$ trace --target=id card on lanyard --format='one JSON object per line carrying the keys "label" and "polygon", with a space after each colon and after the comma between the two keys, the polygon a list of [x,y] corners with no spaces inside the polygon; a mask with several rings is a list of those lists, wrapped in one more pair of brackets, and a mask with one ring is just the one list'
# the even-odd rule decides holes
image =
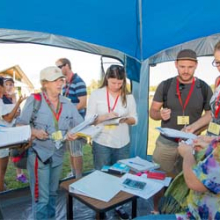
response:
{"label": "id card on lanyard", "polygon": [[179,81],[177,77],[176,89],[177,95],[181,106],[183,111],[183,115],[179,116],[177,116],[177,124],[180,125],[186,125],[190,124],[189,116],[185,116],[185,112],[186,106],[187,106],[193,91],[195,84],[195,79],[193,76],[193,80],[188,94],[184,104],[183,104],[180,91],[179,86]]}
{"label": "id card on lanyard", "polygon": [[[216,123],[212,122],[210,122],[208,128],[208,132],[212,133],[216,135],[219,135],[220,133],[220,125]],[[218,119],[218,117],[220,109],[220,93],[219,93],[216,99],[215,104],[215,110],[214,115],[215,119]]]}
{"label": "id card on lanyard", "polygon": [[54,124],[56,131],[51,134],[51,137],[54,142],[61,141],[63,138],[62,132],[59,130],[59,126],[58,124],[59,120],[62,110],[62,103],[58,102],[57,108],[56,111],[54,109],[50,101],[44,93],[43,94],[43,95],[49,107],[53,114],[53,118]]}

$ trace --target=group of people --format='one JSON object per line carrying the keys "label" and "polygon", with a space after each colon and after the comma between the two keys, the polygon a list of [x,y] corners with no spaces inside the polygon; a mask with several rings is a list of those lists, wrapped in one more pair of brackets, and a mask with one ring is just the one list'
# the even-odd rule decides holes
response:
{"label": "group of people", "polygon": [[[172,192],[171,187],[175,186],[175,193],[181,195],[184,191],[184,183],[188,190],[181,202],[177,200],[178,195],[173,206],[180,204],[182,216],[177,219],[220,219],[220,145],[219,141],[220,125],[220,116],[219,112],[220,106],[220,95],[219,76],[215,81],[215,89],[213,94],[211,89],[205,82],[194,76],[198,63],[196,53],[190,49],[186,49],[179,52],[176,59],[175,64],[178,74],[176,77],[161,82],[156,91],[150,109],[150,117],[155,120],[161,120],[162,127],[175,129],[197,134],[198,138],[191,143],[186,143],[176,138],[171,138],[164,135],[160,134],[156,141],[156,146],[153,155],[153,160],[160,164],[160,169],[175,178],[171,185],[164,194],[164,189],[154,196],[154,209],[151,215],[146,216],[141,219],[164,219],[165,217],[171,219],[176,219],[176,214],[163,209],[163,205],[167,210],[171,203],[171,197]],[[213,66],[217,67],[220,73],[220,41],[215,45]],[[207,128],[207,133],[205,136],[200,133]],[[163,214],[159,216],[154,214],[165,213],[170,215],[168,216]],[[178,182],[182,174],[184,178]],[[169,197],[166,201],[166,196],[171,196]]]}
{"label": "group of people", "polygon": [[[32,198],[33,219],[55,219],[56,213],[56,198],[59,185],[59,180],[62,168],[63,156],[66,149],[69,149],[71,160],[71,172],[76,178],[80,178],[82,175],[83,159],[82,161],[84,140],[75,134],[69,133],[70,129],[81,123],[86,118],[98,114],[95,124],[103,123],[106,119],[110,119],[119,116],[123,117],[118,125],[103,125],[102,131],[93,139],[93,149],[94,167],[99,170],[105,165],[110,165],[121,159],[129,157],[129,144],[130,140],[129,133],[129,126],[137,123],[136,105],[133,95],[128,92],[126,82],[126,75],[124,67],[119,65],[112,65],[108,68],[101,87],[92,93],[87,103],[87,95],[85,83],[80,76],[72,71],[70,61],[64,57],[55,62],[55,66],[51,66],[47,67],[40,72],[40,80],[42,88],[40,94],[40,105],[37,111],[35,109],[35,93],[27,97],[20,97],[13,110],[9,113],[1,112],[1,119],[5,121],[12,120],[12,113],[15,126],[31,125],[31,138],[28,151],[27,167]],[[26,99],[25,103],[21,111],[18,111],[20,103]],[[4,101],[1,95],[0,102]],[[65,136],[67,141],[63,141]]]}
{"label": "group of people", "polygon": [[[122,117],[119,124],[104,125],[101,132],[93,138],[92,147],[94,166],[98,171],[105,165],[111,165],[121,159],[129,158],[130,146],[129,126],[138,124],[135,99],[127,90],[125,68],[120,65],[111,65],[107,70],[100,88],[92,92],[87,103],[87,95],[85,83],[80,76],[72,71],[70,60],[62,58],[55,62],[55,66],[47,67],[40,72],[41,92],[41,106],[32,120],[35,99],[33,95],[19,98],[11,112],[5,112],[1,109],[0,119],[6,124],[14,123],[16,126],[31,125],[32,132],[28,154],[28,161],[27,166],[32,197],[33,219],[55,219],[56,213],[55,205],[60,175],[62,169],[63,157],[66,148],[70,150],[71,164],[71,174],[78,178],[82,177],[84,139],[80,138],[75,134],[70,134],[69,130],[91,116],[98,115],[95,124],[99,124],[109,119],[120,116]],[[208,125],[207,136],[200,136],[189,145],[176,139],[169,138],[161,134],[156,141],[156,147],[153,154],[153,160],[160,164],[160,169],[173,176],[178,176],[182,172],[189,191],[187,198],[187,205],[183,207],[188,219],[220,219],[220,145],[218,136],[220,131],[220,84],[220,80],[216,79],[214,95],[210,87],[205,82],[194,76],[198,63],[196,53],[189,49],[179,51],[175,64],[178,75],[168,80],[161,82],[156,91],[150,110],[150,117],[156,120],[161,120],[161,126],[198,134]],[[220,41],[215,47],[213,64],[220,72]],[[154,214],[159,213],[159,200],[164,194],[164,190],[154,196]],[[0,77],[0,107],[3,106],[4,80]],[[2,182],[6,162],[1,157],[0,162],[1,174],[0,187],[3,187]],[[194,151],[199,152],[204,151],[203,155],[198,162],[193,155]],[[20,113],[19,105],[26,99],[25,105]],[[150,215],[143,218],[153,219],[155,215]],[[68,141],[63,142],[64,135]],[[169,217],[175,219],[174,214]]]}

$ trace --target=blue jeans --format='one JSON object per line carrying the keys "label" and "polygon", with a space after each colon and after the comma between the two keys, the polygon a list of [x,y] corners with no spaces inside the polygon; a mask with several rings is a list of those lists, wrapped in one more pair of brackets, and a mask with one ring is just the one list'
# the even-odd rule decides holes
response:
{"label": "blue jeans", "polygon": [[127,145],[123,147],[118,149],[112,148],[105,146],[99,144],[95,142],[93,142],[92,153],[93,151],[93,156],[94,166],[96,170],[101,170],[101,168],[105,165],[112,165],[118,161],[119,160],[129,158],[130,148],[130,144],[127,144]]}
{"label": "blue jeans", "polygon": [[27,167],[29,175],[31,193],[32,197],[32,205],[33,215],[34,219],[39,220],[55,219],[56,213],[56,202],[57,192],[59,185],[59,181],[60,175],[62,168],[62,164],[55,167],[52,167],[52,162],[46,164],[42,163],[38,158],[38,179],[39,195],[37,203],[35,200],[35,163],[36,155],[37,154],[33,153],[28,156],[28,158]]}

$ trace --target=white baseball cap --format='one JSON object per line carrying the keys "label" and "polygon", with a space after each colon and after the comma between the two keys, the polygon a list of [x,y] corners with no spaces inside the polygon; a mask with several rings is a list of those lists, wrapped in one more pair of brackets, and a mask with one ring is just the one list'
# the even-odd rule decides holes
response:
{"label": "white baseball cap", "polygon": [[42,70],[41,69],[40,76],[40,81],[46,80],[47,81],[54,81],[58,79],[59,78],[65,78],[65,77],[62,73],[61,69],[57,68],[59,67],[53,66],[49,66],[51,67],[47,67]]}

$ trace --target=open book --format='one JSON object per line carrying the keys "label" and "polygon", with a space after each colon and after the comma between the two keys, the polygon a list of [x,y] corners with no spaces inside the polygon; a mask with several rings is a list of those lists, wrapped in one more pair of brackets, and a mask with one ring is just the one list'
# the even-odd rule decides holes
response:
{"label": "open book", "polygon": [[[69,131],[72,134],[76,134],[81,137],[89,137],[93,138],[95,136],[101,131],[102,127],[103,126],[97,126],[93,125],[95,121],[98,116],[99,115],[95,115],[86,119],[81,123],[73,128]],[[67,137],[63,138],[66,139],[66,138]]]}
{"label": "open book", "polygon": [[12,127],[0,127],[0,148],[5,148],[9,147],[13,145],[19,144],[28,143],[30,138],[31,138],[31,129],[29,125],[24,125],[26,126]]}

